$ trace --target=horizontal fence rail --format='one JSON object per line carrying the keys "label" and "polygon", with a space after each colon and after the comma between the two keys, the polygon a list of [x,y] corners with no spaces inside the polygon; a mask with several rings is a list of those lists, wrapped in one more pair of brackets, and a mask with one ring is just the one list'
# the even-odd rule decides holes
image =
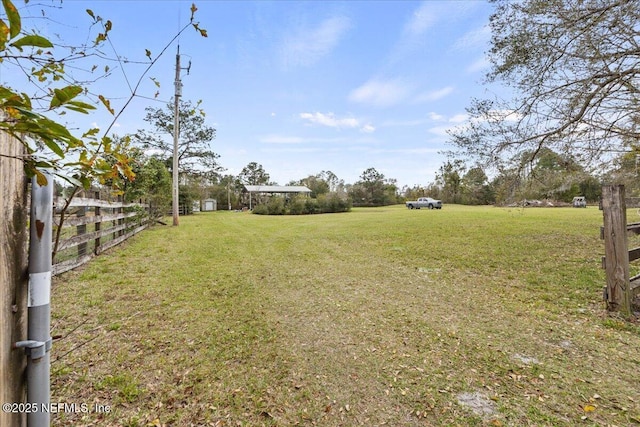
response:
{"label": "horizontal fence rail", "polygon": [[[54,246],[55,256],[52,274],[57,275],[78,267],[88,262],[94,257],[119,244],[147,228],[149,224],[148,205],[141,203],[124,203],[120,201],[109,201],[96,198],[76,197],[71,200],[63,217],[62,210],[67,203],[64,198],[59,197],[54,200]],[[60,236],[56,246],[56,235]],[[88,226],[93,229],[87,231]]]}

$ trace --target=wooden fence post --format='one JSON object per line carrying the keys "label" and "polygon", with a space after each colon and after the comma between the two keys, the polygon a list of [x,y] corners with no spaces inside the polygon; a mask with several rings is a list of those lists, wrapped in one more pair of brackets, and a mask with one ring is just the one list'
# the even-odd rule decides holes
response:
{"label": "wooden fence post", "polygon": [[629,279],[629,258],[627,232],[627,223],[624,185],[607,185],[602,187],[602,202],[604,222],[603,234],[605,245],[605,264],[607,289],[606,296],[607,310],[612,311],[617,311],[627,317],[631,315],[631,293]]}
{"label": "wooden fence post", "polygon": [[[27,335],[26,313],[27,309],[27,222],[27,203],[26,180],[21,159],[24,154],[23,144],[0,131],[0,216],[0,403],[24,403],[26,399],[26,381],[25,372],[27,359],[23,349],[12,349],[13,344],[26,339]],[[24,426],[26,422],[26,413],[11,413],[7,411],[0,411],[0,426]]]}
{"label": "wooden fence post", "polygon": [[[87,242],[79,244],[77,249],[78,253],[78,257],[81,257],[87,254]],[[86,224],[81,224],[76,227],[76,234],[81,235],[85,234],[87,230]],[[76,216],[80,218],[86,216],[87,207],[83,206],[78,208]]]}
{"label": "wooden fence post", "polygon": [[[124,230],[119,230],[114,236],[114,238],[121,236],[124,234]],[[117,198],[117,202],[119,203],[123,203],[123,196],[118,194]],[[122,214],[125,210],[121,207],[117,209],[116,210],[117,213]],[[118,219],[117,224],[119,226],[123,224],[124,224],[124,219]]]}
{"label": "wooden fence post", "polygon": [[[95,240],[93,252],[96,256],[99,252],[101,242],[100,237],[97,237]],[[97,218],[101,216],[101,209],[98,205],[94,209],[94,214]],[[101,222],[99,221],[94,224],[94,231],[98,233],[101,229]],[[100,200],[100,191],[95,191],[94,194],[94,199]]]}

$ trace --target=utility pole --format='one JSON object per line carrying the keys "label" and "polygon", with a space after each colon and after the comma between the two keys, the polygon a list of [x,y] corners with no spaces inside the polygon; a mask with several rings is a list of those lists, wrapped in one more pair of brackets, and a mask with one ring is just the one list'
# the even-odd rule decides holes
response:
{"label": "utility pole", "polygon": [[179,226],[179,175],[178,171],[179,167],[179,160],[178,145],[180,129],[179,108],[179,100],[182,95],[182,84],[180,76],[181,70],[186,69],[188,76],[192,62],[190,60],[187,68],[181,68],[180,61],[179,45],[178,44],[176,58],[176,72],[174,86],[175,84],[174,107],[174,124],[173,165],[173,173],[172,175],[173,181],[172,202],[173,226]]}
{"label": "utility pole", "polygon": [[178,169],[179,165],[178,152],[179,128],[180,124],[179,117],[179,101],[182,91],[182,85],[180,77],[181,68],[180,63],[179,44],[178,47],[176,57],[176,73],[175,77],[174,112],[173,156],[172,177],[173,179],[172,202],[173,226],[179,226],[179,178]]}

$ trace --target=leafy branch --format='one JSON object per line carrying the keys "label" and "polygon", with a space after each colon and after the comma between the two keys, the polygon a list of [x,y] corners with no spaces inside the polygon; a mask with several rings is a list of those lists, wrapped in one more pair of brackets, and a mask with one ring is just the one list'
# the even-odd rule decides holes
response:
{"label": "leafy branch", "polygon": [[[0,86],[0,109],[3,119],[0,123],[0,131],[4,131],[25,147],[25,154],[21,159],[28,177],[35,177],[38,185],[46,185],[47,179],[40,169],[49,169],[72,185],[73,189],[64,206],[62,214],[69,208],[72,199],[81,188],[89,188],[93,182],[109,183],[117,189],[122,185],[123,179],[131,180],[135,178],[130,162],[128,137],[115,141],[108,134],[138,93],[141,84],[149,72],[174,41],[191,26],[202,36],[207,37],[206,33],[194,19],[197,8],[192,4],[190,21],[165,45],[160,54],[153,58],[150,51],[146,49],[146,55],[149,60],[147,67],[139,77],[124,105],[116,112],[108,98],[100,94],[96,99],[112,114],[113,120],[101,135],[98,128],[89,129],[79,137],[73,135],[67,127],[49,118],[53,114],[63,114],[67,111],[88,114],[97,107],[80,99],[89,93],[87,85],[79,82],[69,75],[64,65],[96,55],[104,57],[96,48],[107,42],[116,55],[115,59],[124,70],[122,58],[118,55],[108,36],[114,25],[87,8],[87,14],[93,19],[92,24],[101,27],[90,47],[71,48],[71,54],[61,58],[54,58],[54,48],[59,47],[43,36],[24,32],[20,13],[11,0],[1,0],[6,17],[0,19],[0,61],[13,63],[21,69],[30,83],[35,84],[43,95],[31,97],[25,93],[6,86]],[[36,101],[46,106],[40,111],[33,106]],[[30,71],[23,64],[24,60],[32,64]],[[109,66],[104,67],[104,77],[110,72]],[[59,82],[63,82],[66,86],[52,87]],[[59,233],[54,248],[58,247]]]}

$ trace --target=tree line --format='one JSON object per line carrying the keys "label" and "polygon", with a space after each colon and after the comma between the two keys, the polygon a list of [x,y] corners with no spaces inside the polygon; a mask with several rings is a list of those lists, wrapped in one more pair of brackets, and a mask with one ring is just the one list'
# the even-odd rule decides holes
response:
{"label": "tree line", "polygon": [[[590,202],[596,202],[600,196],[601,187],[604,182],[624,182],[630,195],[640,191],[637,179],[640,156],[631,151],[622,153],[612,158],[609,168],[598,174],[589,171],[580,159],[568,153],[557,152],[545,146],[535,151],[525,150],[510,163],[496,168],[483,167],[479,162],[472,164],[460,159],[449,159],[440,166],[433,181],[422,185],[399,187],[396,179],[387,177],[373,167],[364,170],[355,183],[347,183],[331,171],[324,171],[291,181],[285,185],[304,185],[311,190],[310,199],[343,201],[345,206],[381,206],[395,204],[425,196],[441,199],[445,203],[477,205],[516,203],[528,199],[543,199],[570,203],[574,196],[584,196]],[[210,143],[215,137],[215,130],[205,124],[205,113],[190,101],[180,101],[181,128],[179,148],[180,166],[180,203],[190,210],[194,203],[208,198],[217,199],[220,209],[241,209],[249,205],[244,189],[244,185],[277,185],[260,163],[250,162],[237,175],[225,174],[217,154],[210,149]],[[160,211],[167,210],[171,196],[171,165],[172,148],[162,137],[173,133],[172,105],[168,104],[165,109],[148,108],[145,120],[151,127],[124,138],[133,144],[130,163],[137,179],[123,183],[125,198],[132,201],[145,196]],[[294,213],[313,213],[325,209],[308,203],[305,207],[293,207]],[[270,206],[271,213],[287,213],[290,209],[276,200]]]}

